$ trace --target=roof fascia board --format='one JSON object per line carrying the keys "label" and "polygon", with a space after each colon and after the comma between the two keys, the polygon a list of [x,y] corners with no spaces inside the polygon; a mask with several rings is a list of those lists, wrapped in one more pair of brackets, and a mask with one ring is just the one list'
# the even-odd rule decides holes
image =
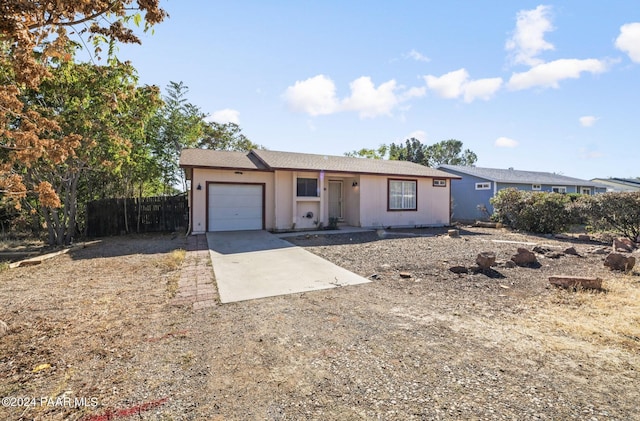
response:
{"label": "roof fascia board", "polygon": [[194,169],[209,169],[237,171],[265,172],[274,172],[274,170],[269,168],[261,169],[256,168],[234,167],[229,167],[202,165],[181,165],[181,167],[187,169],[187,168]]}
{"label": "roof fascia board", "polygon": [[344,170],[335,170],[312,168],[299,168],[277,167],[273,167],[274,170],[281,171],[311,171],[315,172],[320,171],[328,173],[337,174],[358,174],[362,175],[383,176],[408,177],[434,178],[445,179],[461,179],[461,177],[456,175],[449,174],[445,175],[417,175],[413,174],[391,173],[383,173],[360,171],[354,170],[348,171]]}

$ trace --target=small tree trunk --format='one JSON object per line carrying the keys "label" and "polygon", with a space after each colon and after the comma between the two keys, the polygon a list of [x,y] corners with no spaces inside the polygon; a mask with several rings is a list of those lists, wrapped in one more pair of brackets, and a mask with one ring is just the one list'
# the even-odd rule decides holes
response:
{"label": "small tree trunk", "polygon": [[68,203],[65,204],[65,209],[68,209],[67,232],[65,240],[65,244],[71,244],[75,231],[77,211],[78,204],[77,203],[77,189],[79,177],[79,173],[73,175],[70,185],[70,191],[68,196],[69,198]]}
{"label": "small tree trunk", "polygon": [[51,209],[52,220],[54,225],[53,227],[55,235],[55,245],[62,245],[64,240],[64,226],[61,220],[57,209]]}
{"label": "small tree trunk", "polygon": [[137,225],[137,233],[140,233],[141,217],[142,200],[143,190],[143,184],[141,181],[140,185],[138,199],[138,204]]}
{"label": "small tree trunk", "polygon": [[48,244],[51,245],[55,245],[56,243],[55,236],[55,232],[53,220],[51,216],[50,212],[48,208],[43,208],[43,215],[47,226],[48,234]]}
{"label": "small tree trunk", "polygon": [[124,211],[124,215],[125,231],[128,235],[129,231],[129,227],[127,211],[127,199],[125,196],[123,199]]}

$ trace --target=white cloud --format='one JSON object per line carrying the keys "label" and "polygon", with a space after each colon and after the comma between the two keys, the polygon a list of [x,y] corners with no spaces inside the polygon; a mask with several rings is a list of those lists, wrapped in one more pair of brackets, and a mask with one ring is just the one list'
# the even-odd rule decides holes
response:
{"label": "white cloud", "polygon": [[592,127],[598,119],[597,117],[593,116],[583,116],[579,118],[579,120],[580,124],[584,127]]}
{"label": "white cloud", "polygon": [[210,121],[222,124],[231,123],[240,124],[240,120],[239,118],[240,112],[236,110],[230,109],[224,109],[222,110],[215,111],[204,120],[206,121]]}
{"label": "white cloud", "polygon": [[350,95],[340,100],[336,94],[336,87],[333,81],[324,75],[319,75],[303,81],[297,81],[294,85],[287,88],[283,96],[292,111],[303,112],[313,116],[331,114],[344,111],[353,111],[358,112],[361,118],[371,118],[383,115],[391,115],[392,111],[402,103],[413,98],[424,96],[426,92],[426,87],[413,87],[408,89],[398,85],[394,79],[383,83],[376,87],[370,77],[363,76],[350,83]]}
{"label": "white cloud", "polygon": [[615,43],[616,48],[628,54],[631,60],[637,63],[640,63],[640,22],[624,24],[620,28],[620,34],[616,40]]}
{"label": "white cloud", "polygon": [[417,130],[412,132],[405,138],[407,139],[414,138],[420,141],[421,142],[425,142],[427,139],[427,134],[425,131],[421,130]]}
{"label": "white cloud", "polygon": [[501,137],[497,138],[494,144],[494,146],[504,148],[514,148],[518,146],[518,142],[515,140],[505,137]]}
{"label": "white cloud", "polygon": [[438,95],[443,98],[453,99],[463,97],[465,102],[469,103],[478,98],[485,100],[490,99],[500,88],[503,82],[501,78],[493,78],[470,80],[467,70],[463,68],[458,70],[447,73],[439,77],[428,75],[424,77],[428,87]]}
{"label": "white cloud", "polygon": [[395,93],[397,86],[395,80],[391,80],[380,85],[376,88],[370,78],[363,76],[350,83],[351,93],[350,97],[343,100],[342,104],[345,110],[358,111],[361,118],[369,118],[381,115],[387,115],[391,114],[392,109],[397,105],[399,101]]}
{"label": "white cloud", "polygon": [[469,103],[478,98],[484,100],[489,100],[501,87],[503,82],[502,78],[499,77],[495,78],[488,78],[469,81],[464,87],[464,101]]}
{"label": "white cloud", "polygon": [[295,111],[308,113],[312,116],[335,113],[338,109],[339,103],[336,97],[336,88],[334,82],[329,78],[323,75],[318,75],[303,81],[297,81],[294,85],[287,88],[283,96],[291,109]]}
{"label": "white cloud", "polygon": [[430,58],[417,51],[413,48],[410,52],[405,55],[405,57],[410,58],[416,61],[425,62],[429,62]]}
{"label": "white cloud", "polygon": [[401,98],[402,101],[408,100],[415,97],[421,97],[426,95],[426,87],[422,86],[423,87],[415,87],[409,88],[409,89],[402,93]]}
{"label": "white cloud", "polygon": [[578,79],[583,71],[595,74],[601,73],[607,71],[608,65],[605,61],[596,59],[560,59],[551,62],[540,64],[525,72],[517,73],[513,73],[508,83],[508,87],[513,90],[521,90],[531,88],[536,86],[558,88],[560,80],[569,79]]}
{"label": "white cloud", "polygon": [[517,15],[516,27],[512,36],[506,43],[505,48],[512,53],[512,59],[515,64],[523,64],[533,66],[543,62],[536,57],[545,50],[554,50],[554,45],[544,40],[545,33],[554,30],[550,18],[551,6],[539,5],[536,9],[519,11]]}
{"label": "white cloud", "polygon": [[425,80],[429,88],[437,93],[440,97],[452,99],[453,98],[457,98],[461,96],[463,92],[463,84],[467,81],[469,76],[467,71],[463,68],[458,70],[447,73],[439,77],[429,75],[425,76]]}

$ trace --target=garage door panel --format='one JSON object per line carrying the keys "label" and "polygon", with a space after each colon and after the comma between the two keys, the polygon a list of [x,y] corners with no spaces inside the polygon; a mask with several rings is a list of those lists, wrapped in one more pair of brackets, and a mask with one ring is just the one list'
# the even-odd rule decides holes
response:
{"label": "garage door panel", "polygon": [[261,203],[256,203],[258,198],[261,200],[261,195],[257,198],[256,196],[239,195],[229,196],[221,196],[217,195],[211,199],[214,200],[216,208],[250,208],[261,207]]}
{"label": "garage door panel", "polygon": [[227,184],[218,184],[214,183],[209,185],[209,231],[248,230],[263,229],[263,185]]}

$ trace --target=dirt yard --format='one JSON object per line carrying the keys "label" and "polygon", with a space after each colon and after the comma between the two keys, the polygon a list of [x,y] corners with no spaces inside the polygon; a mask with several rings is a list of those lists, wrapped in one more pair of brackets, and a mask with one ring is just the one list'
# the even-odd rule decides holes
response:
{"label": "dirt yard", "polygon": [[[640,419],[640,277],[637,271],[629,274],[613,273],[603,266],[602,244],[523,235],[503,230],[463,228],[460,238],[449,238],[436,229],[326,236],[303,235],[289,240],[371,280],[368,284],[216,306],[199,310],[170,303],[181,271],[180,263],[186,243],[183,235],[136,236],[104,239],[101,243],[25,268],[0,271],[0,317],[10,328],[0,339],[0,419],[5,420],[402,420],[472,419],[623,420]],[[519,246],[531,249],[536,245],[558,253],[573,245],[579,256],[567,254],[552,258],[537,254],[539,265],[532,267],[508,267],[505,263]],[[602,276],[604,291],[569,291],[549,286],[549,275]],[[472,267],[479,252],[495,251],[499,264],[487,272],[456,274],[448,269],[457,265]]]}

